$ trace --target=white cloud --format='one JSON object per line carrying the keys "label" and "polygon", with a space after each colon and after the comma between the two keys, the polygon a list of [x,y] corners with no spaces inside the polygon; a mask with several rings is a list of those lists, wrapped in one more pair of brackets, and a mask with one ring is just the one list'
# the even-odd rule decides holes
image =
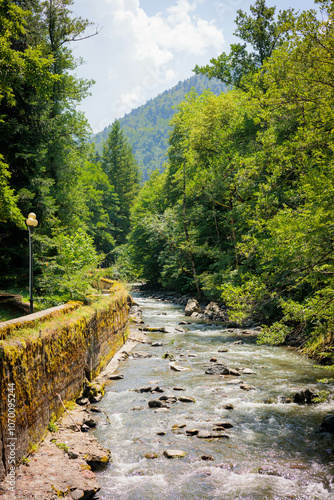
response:
{"label": "white cloud", "polygon": [[176,4],[166,9],[166,13],[160,13],[150,17],[139,7],[139,0],[131,0],[127,1],[117,0],[117,7],[114,12],[114,25],[118,35],[121,34],[123,39],[126,38],[133,51],[133,57],[141,61],[148,59],[158,67],[172,61],[176,53],[181,52],[203,55],[207,49],[213,47],[217,50],[221,49],[224,42],[222,33],[213,23],[200,18],[195,14],[196,2],[192,4],[187,0],[178,0]]}
{"label": "white cloud", "polygon": [[[97,83],[92,89],[93,96],[87,99],[83,106],[94,129],[100,129],[105,122],[112,123],[115,118],[119,118],[164,90],[173,86],[179,81],[191,76],[195,64],[205,64],[212,57],[221,53],[224,43],[222,31],[218,29],[214,21],[206,20],[198,8],[203,0],[174,0],[162,1],[149,11],[141,8],[139,0],[99,0],[95,2],[88,0],[73,0],[78,14],[87,17],[102,28],[100,34],[78,46],[79,56],[81,51],[88,64],[79,71],[82,76],[95,79]],[[92,124],[92,116],[100,117]]]}

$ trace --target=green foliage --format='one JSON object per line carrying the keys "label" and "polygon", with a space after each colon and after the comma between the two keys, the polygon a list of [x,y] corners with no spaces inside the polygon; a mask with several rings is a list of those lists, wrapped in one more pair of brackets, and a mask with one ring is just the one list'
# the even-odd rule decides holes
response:
{"label": "green foliage", "polygon": [[51,432],[57,432],[58,430],[58,428],[56,424],[52,422],[51,421],[48,425],[48,430]]}
{"label": "green foliage", "polygon": [[103,170],[107,176],[111,185],[114,187],[118,202],[118,212],[114,224],[116,229],[115,234],[115,239],[118,244],[124,243],[130,227],[129,218],[130,220],[130,211],[139,189],[139,171],[133,154],[132,149],[120,127],[120,123],[116,120],[112,126],[109,136],[104,146],[101,164]]}
{"label": "green foliage", "polygon": [[[217,58],[212,58],[209,65],[202,67],[196,66],[194,70],[196,74],[202,74],[206,75],[210,78],[216,78],[228,85],[232,85],[241,88],[247,88],[247,78],[260,69],[263,64],[271,55],[275,49],[284,41],[285,35],[283,27],[285,26],[288,19],[292,17],[292,13],[291,9],[279,13],[277,22],[275,19],[275,13],[276,7],[267,7],[264,0],[256,0],[254,5],[250,7],[250,16],[241,10],[237,11],[237,16],[235,20],[236,28],[234,34],[246,43],[242,44],[239,43],[231,45],[229,54],[223,53]],[[253,48],[254,52],[247,52],[247,45]]]}
{"label": "green foliage", "polygon": [[94,247],[93,238],[86,233],[83,229],[80,229],[73,234],[56,233],[52,240],[56,255],[45,260],[42,275],[39,280],[39,287],[50,296],[59,295],[67,300],[82,299],[91,292],[91,284],[93,280],[92,274],[98,266],[100,258]]}
{"label": "green foliage", "polygon": [[283,344],[286,338],[292,329],[288,327],[288,326],[281,322],[276,322],[269,326],[264,325],[259,333],[257,341],[258,344],[268,344],[270,345]]}
{"label": "green foliage", "polygon": [[186,292],[202,294],[211,300],[219,298],[227,304],[230,318],[241,323],[250,319],[265,324],[259,342],[274,344],[293,338],[302,345],[305,353],[316,356],[327,363],[333,363],[333,354],[328,347],[334,343],[334,222],[332,209],[334,194],[334,151],[333,147],[334,109],[332,49],[334,42],[333,20],[334,10],[333,1],[318,0],[322,16],[313,10],[297,14],[289,10],[274,17],[275,9],[266,7],[264,0],[256,0],[250,15],[238,10],[236,35],[253,47],[253,52],[248,53],[245,46],[234,45],[229,56],[222,54],[220,63],[199,71],[239,87],[217,96],[209,92],[199,95],[194,91],[189,93],[172,119],[166,170],[162,175],[156,174],[142,189],[133,211],[133,227],[129,237],[128,249],[140,275],[149,281]]}
{"label": "green foliage", "polygon": [[65,443],[58,443],[54,441],[56,446],[60,449],[66,452],[68,452],[69,448],[68,447]]}

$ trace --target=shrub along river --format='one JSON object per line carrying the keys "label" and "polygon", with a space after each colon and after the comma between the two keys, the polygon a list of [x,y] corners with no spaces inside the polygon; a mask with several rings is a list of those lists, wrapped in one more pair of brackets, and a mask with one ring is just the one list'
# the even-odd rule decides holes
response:
{"label": "shrub along river", "polygon": [[[101,488],[98,499],[166,500],[203,499],[276,499],[326,500],[334,498],[333,472],[334,468],[334,434],[317,431],[324,417],[333,410],[333,401],[316,404],[297,404],[289,401],[296,393],[308,389],[314,393],[330,389],[330,385],[317,381],[329,375],[326,370],[314,367],[315,363],[288,348],[263,346],[256,345],[254,336],[243,334],[242,330],[225,328],[221,325],[206,323],[184,317],[183,308],[173,304],[134,294],[134,298],[142,308],[145,324],[151,327],[166,327],[167,333],[153,332],[148,334],[151,343],[138,346],[120,366],[118,371],[125,378],[110,382],[105,396],[97,406],[108,414],[109,424],[103,412],[99,414],[99,425],[94,433],[100,442],[111,450],[112,460],[104,470],[97,473]],[[238,371],[240,375],[212,375],[204,373],[218,363]],[[191,369],[188,371],[174,371],[179,366]],[[177,452],[185,456],[178,458],[169,458]],[[181,327],[177,324],[182,320],[191,323]],[[176,363],[171,370],[171,355]]]}

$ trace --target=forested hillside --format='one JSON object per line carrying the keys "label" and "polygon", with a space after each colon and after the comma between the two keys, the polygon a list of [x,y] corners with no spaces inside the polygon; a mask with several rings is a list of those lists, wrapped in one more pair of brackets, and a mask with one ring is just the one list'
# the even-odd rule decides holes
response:
{"label": "forested hillside", "polygon": [[163,173],[153,175],[143,187],[133,210],[131,231],[127,251],[134,270],[143,278],[154,284],[223,302],[228,306],[230,318],[239,322],[251,319],[267,324],[262,333],[262,342],[282,342],[293,335],[310,353],[316,353],[324,359],[332,359],[333,353],[325,351],[325,346],[332,346],[334,338],[334,134],[334,82],[333,49],[334,45],[333,0],[318,0],[321,12],[312,11],[296,14],[290,10],[275,16],[275,8],[267,8],[264,0],[256,0],[249,14],[239,11],[236,21],[236,34],[251,47],[249,53],[243,43],[233,45],[229,54],[223,54],[203,68],[196,67],[196,72],[220,78],[224,83],[233,85],[233,90],[219,95],[208,92],[199,95],[192,91],[180,105],[173,119],[167,167]]}
{"label": "forested hillside", "polygon": [[[157,169],[162,171],[167,158],[168,138],[171,130],[170,121],[176,111],[176,106],[183,100],[185,96],[193,87],[199,95],[209,88],[214,93],[218,95],[227,88],[221,81],[214,78],[210,80],[206,75],[195,75],[150,100],[144,105],[137,108],[118,120],[125,135],[133,147],[133,152],[142,173],[142,180],[147,180],[151,172]],[[97,151],[101,154],[103,150],[103,145],[106,140],[111,129],[111,124],[101,132],[93,136],[91,140],[95,145]]]}

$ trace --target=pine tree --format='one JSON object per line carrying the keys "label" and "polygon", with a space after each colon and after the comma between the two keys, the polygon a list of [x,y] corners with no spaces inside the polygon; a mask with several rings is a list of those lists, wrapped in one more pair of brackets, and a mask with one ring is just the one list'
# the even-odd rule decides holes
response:
{"label": "pine tree", "polygon": [[115,223],[116,229],[115,239],[118,244],[123,244],[130,229],[130,210],[133,203],[139,190],[139,170],[137,165],[131,148],[121,128],[118,119],[113,124],[107,140],[104,146],[102,160],[102,166],[110,181],[113,186],[118,197],[119,207],[118,217]]}

